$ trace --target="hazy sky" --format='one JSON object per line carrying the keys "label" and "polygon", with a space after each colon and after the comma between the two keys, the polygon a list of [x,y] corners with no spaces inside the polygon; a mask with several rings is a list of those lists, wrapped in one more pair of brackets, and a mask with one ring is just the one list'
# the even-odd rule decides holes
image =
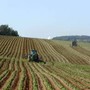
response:
{"label": "hazy sky", "polygon": [[51,37],[65,35],[90,35],[90,0],[0,0],[0,25],[3,24],[7,24],[11,27],[17,30],[21,36],[29,37],[48,38],[49,36]]}

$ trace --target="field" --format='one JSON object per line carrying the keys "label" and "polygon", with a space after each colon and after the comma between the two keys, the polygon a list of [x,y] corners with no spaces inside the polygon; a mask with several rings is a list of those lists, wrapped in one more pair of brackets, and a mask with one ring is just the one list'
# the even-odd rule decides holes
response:
{"label": "field", "polygon": [[[65,41],[52,40],[40,39],[30,38],[18,37],[0,36],[0,90],[90,90],[90,43],[79,43],[79,46],[77,47],[73,47],[71,46],[71,42]],[[42,60],[46,62],[46,64],[42,63],[43,62],[38,63],[34,62],[28,62],[27,57],[28,53],[33,49],[35,49],[37,50],[39,55],[42,59]]]}

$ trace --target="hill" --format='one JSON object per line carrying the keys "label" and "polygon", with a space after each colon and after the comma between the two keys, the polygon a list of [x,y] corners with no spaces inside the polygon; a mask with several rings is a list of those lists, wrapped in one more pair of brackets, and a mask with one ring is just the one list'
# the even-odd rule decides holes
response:
{"label": "hill", "polygon": [[58,37],[60,36],[52,38],[55,40],[64,40],[71,41],[75,40],[75,39],[79,41],[90,42],[90,36],[83,35],[81,36],[75,35],[77,36],[62,36]]}
{"label": "hill", "polygon": [[[79,46],[77,47],[71,47],[71,42],[69,41],[52,40],[42,39],[27,38],[21,37],[14,37],[4,36],[0,36],[0,90],[90,90],[90,43],[79,43]],[[37,50],[40,57],[42,57],[42,60],[46,62],[46,64],[33,62],[28,62],[27,58],[28,52],[32,50],[32,49],[36,49]]]}

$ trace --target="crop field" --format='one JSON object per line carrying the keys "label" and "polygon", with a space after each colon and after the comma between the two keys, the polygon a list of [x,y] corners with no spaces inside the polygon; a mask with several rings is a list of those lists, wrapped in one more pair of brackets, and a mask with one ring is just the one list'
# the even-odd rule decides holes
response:
{"label": "crop field", "polygon": [[[41,39],[30,38],[18,37],[0,36],[0,90],[90,90],[90,43],[77,43],[80,45],[76,47],[72,47],[71,45],[71,42],[65,41]],[[39,63],[33,62],[28,62],[27,56],[28,54],[32,49],[36,49],[38,52],[39,57],[44,61],[47,63],[45,64],[41,62]]]}

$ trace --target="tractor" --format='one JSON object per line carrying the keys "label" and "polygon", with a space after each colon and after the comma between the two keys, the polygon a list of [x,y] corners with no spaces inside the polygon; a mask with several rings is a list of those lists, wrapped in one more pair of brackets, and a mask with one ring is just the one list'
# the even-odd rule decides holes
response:
{"label": "tractor", "polygon": [[41,62],[45,64],[47,63],[41,59],[43,58],[41,56],[40,58],[37,52],[37,50],[33,50],[35,49],[31,50],[31,52],[29,52],[28,56],[28,60],[31,61],[37,62]]}
{"label": "tractor", "polygon": [[77,40],[73,40],[75,41],[72,41],[72,47],[75,46],[77,46]]}
{"label": "tractor", "polygon": [[34,50],[30,50],[32,51],[28,54],[28,60],[31,61],[39,62],[39,58],[36,50],[32,49]]}

